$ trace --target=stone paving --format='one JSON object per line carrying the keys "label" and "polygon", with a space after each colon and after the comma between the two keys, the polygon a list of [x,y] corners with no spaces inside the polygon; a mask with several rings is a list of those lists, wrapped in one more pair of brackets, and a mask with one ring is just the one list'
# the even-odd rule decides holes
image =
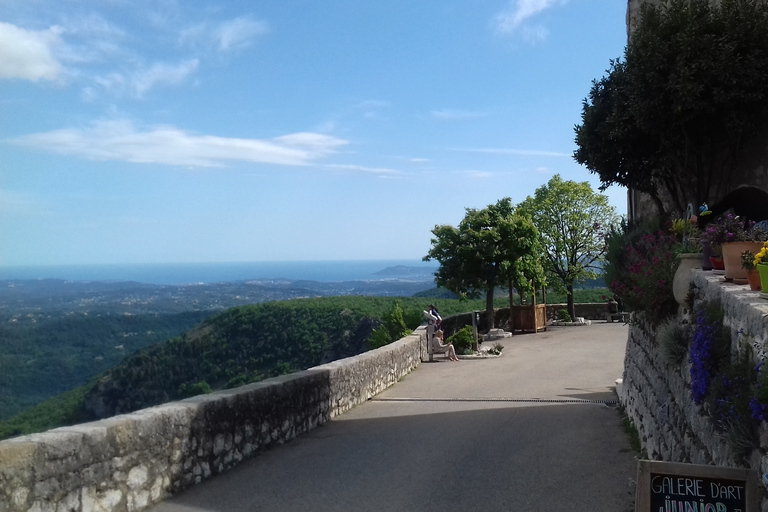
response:
{"label": "stone paving", "polygon": [[503,357],[455,362],[442,361],[424,363],[392,387],[323,426],[153,507],[153,512],[345,510],[364,511],[549,511],[554,510],[628,512],[634,509],[633,496],[636,464],[615,403],[614,382],[621,377],[628,328],[622,324],[598,322],[588,326],[555,327],[538,334],[525,334],[498,341],[505,346]]}

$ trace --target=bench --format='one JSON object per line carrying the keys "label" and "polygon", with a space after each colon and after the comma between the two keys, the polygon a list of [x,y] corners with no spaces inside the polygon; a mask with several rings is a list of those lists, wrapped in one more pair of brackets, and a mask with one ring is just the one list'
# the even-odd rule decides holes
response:
{"label": "bench", "polygon": [[618,312],[616,313],[607,313],[607,321],[613,323],[614,320],[621,321],[625,323],[627,323],[629,319],[629,313],[627,312]]}

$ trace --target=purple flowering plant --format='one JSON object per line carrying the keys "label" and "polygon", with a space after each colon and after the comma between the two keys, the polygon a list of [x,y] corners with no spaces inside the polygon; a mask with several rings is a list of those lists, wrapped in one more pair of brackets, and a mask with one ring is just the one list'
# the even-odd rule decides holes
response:
{"label": "purple flowering plant", "polygon": [[[704,303],[697,308],[690,350],[690,362],[691,388],[694,400],[697,404],[701,404],[710,394],[710,388],[722,370],[727,369],[730,361],[730,334],[723,329],[723,312],[718,303]],[[727,389],[731,381],[736,382],[740,372],[730,375],[720,375],[721,380],[716,383]],[[723,393],[713,393],[714,400],[722,399]]]}
{"label": "purple flowering plant", "polygon": [[752,419],[759,421],[768,421],[768,373],[764,368],[764,363],[762,361],[753,367],[756,375],[753,394],[749,404]]}
{"label": "purple flowering plant", "polygon": [[768,235],[762,228],[755,227],[755,222],[749,220],[745,220],[731,214],[727,214],[719,217],[715,222],[708,224],[701,235],[702,241],[708,243],[712,248],[728,242],[751,241],[765,241]]}

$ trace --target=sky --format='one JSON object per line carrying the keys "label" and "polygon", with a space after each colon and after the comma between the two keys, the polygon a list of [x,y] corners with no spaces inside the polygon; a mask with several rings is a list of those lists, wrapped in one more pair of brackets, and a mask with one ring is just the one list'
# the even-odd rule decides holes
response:
{"label": "sky", "polygon": [[[430,250],[431,229],[440,224],[458,225],[468,208],[482,208],[508,196],[517,204],[558,173],[565,180],[589,181],[596,191],[600,181],[573,160],[574,130],[593,79],[603,77],[611,59],[622,56],[626,40],[624,0],[219,0],[0,0],[0,266],[39,265],[338,260],[420,259]],[[612,187],[605,192],[620,215],[626,213],[626,190]]]}

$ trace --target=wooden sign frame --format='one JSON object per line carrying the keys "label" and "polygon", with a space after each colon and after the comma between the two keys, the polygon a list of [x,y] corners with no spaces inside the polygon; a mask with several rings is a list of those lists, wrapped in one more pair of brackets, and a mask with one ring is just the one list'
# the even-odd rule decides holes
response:
{"label": "wooden sign frame", "polygon": [[[759,512],[759,503],[758,475],[756,470],[738,468],[734,468],[643,460],[638,460],[635,512],[673,512],[694,510],[698,512]],[[721,502],[741,495],[742,491],[745,508],[734,508]],[[713,494],[724,497],[719,501],[720,506],[712,502],[717,499]],[[696,506],[685,507],[686,502]]]}

